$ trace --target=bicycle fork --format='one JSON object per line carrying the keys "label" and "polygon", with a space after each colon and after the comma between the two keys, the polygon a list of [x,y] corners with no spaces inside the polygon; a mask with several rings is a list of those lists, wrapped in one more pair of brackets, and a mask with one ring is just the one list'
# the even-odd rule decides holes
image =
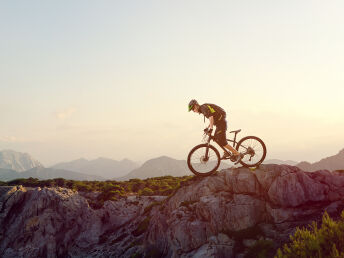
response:
{"label": "bicycle fork", "polygon": [[209,148],[211,137],[210,135],[209,138],[207,142],[207,145],[205,155],[203,159],[204,162],[207,162],[209,159],[209,155],[208,157],[209,152]]}

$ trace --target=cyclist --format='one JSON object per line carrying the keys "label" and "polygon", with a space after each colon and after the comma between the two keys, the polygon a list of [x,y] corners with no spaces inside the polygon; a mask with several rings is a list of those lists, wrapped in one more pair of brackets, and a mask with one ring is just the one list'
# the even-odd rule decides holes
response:
{"label": "cyclist", "polygon": [[[218,144],[229,150],[234,156],[234,164],[239,163],[242,158],[242,154],[241,154],[231,146],[228,143],[226,137],[227,124],[226,119],[226,114],[224,110],[220,107],[214,104],[207,103],[200,105],[198,103],[194,98],[189,103],[188,107],[189,111],[193,110],[193,112],[201,114],[208,118],[210,122],[208,127],[203,130],[209,135],[212,133],[213,127],[215,124],[216,130],[214,136]],[[227,158],[230,155],[225,151],[221,159]]]}

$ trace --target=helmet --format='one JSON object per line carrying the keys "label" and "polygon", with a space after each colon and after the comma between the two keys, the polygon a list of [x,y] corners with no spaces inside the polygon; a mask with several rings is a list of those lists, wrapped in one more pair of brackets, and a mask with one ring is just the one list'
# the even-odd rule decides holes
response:
{"label": "helmet", "polygon": [[189,113],[197,103],[198,106],[198,102],[194,99],[192,99],[189,103],[188,108]]}

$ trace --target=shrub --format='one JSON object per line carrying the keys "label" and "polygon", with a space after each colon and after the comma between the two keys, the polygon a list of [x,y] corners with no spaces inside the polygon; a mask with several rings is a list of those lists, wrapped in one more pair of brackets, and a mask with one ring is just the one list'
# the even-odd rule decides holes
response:
{"label": "shrub", "polygon": [[343,211],[339,220],[337,221],[332,220],[326,212],[324,214],[322,218],[322,223],[321,227],[318,227],[317,223],[313,221],[309,228],[302,227],[302,229],[298,228],[294,234],[295,235],[290,236],[291,243],[283,245],[283,249],[278,249],[277,254],[277,258],[306,257],[344,257],[344,211]]}
{"label": "shrub", "polygon": [[153,195],[154,192],[152,192],[154,191],[149,188],[146,187],[142,190],[141,194],[147,196]]}

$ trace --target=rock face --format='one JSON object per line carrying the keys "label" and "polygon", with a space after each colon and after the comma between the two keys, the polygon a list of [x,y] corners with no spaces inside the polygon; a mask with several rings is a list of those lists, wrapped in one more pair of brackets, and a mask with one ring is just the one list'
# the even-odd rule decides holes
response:
{"label": "rock face", "polygon": [[101,209],[91,209],[86,195],[62,188],[25,188],[21,186],[0,188],[0,257],[141,257],[243,257],[246,251],[260,240],[273,241],[275,249],[286,241],[297,226],[307,225],[313,220],[319,220],[325,210],[332,216],[338,216],[344,205],[344,175],[323,170],[312,173],[305,172],[296,167],[285,165],[263,165],[258,169],[252,171],[246,168],[228,169],[206,178],[194,178],[184,183],[172,196],[166,197],[159,196],[149,197],[130,196],[116,201],[107,201]]}

